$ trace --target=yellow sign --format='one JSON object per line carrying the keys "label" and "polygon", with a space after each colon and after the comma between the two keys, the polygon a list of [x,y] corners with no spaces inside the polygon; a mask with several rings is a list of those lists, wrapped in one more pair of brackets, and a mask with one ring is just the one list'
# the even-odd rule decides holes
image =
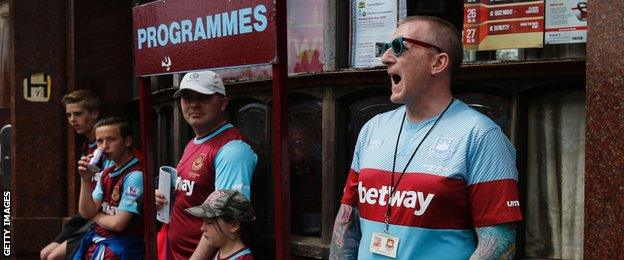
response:
{"label": "yellow sign", "polygon": [[23,87],[24,99],[33,102],[48,102],[51,95],[51,91],[52,79],[50,75],[43,73],[36,73],[31,75],[23,80]]}

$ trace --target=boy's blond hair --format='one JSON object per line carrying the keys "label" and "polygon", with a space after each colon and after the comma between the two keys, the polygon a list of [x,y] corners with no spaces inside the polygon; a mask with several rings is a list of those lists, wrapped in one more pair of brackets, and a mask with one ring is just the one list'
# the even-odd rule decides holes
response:
{"label": "boy's blond hair", "polygon": [[101,102],[98,97],[88,90],[80,89],[82,90],[77,90],[68,94],[63,97],[61,101],[64,105],[73,104],[77,103],[82,106],[86,109],[91,112],[96,111],[100,111]]}

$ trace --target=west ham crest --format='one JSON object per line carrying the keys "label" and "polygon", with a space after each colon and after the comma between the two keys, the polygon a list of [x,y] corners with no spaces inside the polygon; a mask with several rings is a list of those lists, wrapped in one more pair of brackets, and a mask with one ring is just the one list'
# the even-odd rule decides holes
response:
{"label": "west ham crest", "polygon": [[120,197],[120,195],[119,186],[115,185],[117,186],[114,186],[111,197],[112,201],[115,202],[119,201]]}
{"label": "west ham crest", "polygon": [[193,163],[192,168],[194,171],[198,171],[199,170],[203,167],[205,158],[206,158],[206,154],[202,153],[201,152]]}
{"label": "west ham crest", "polygon": [[445,138],[438,138],[433,146],[430,146],[429,153],[430,157],[435,158],[433,159],[445,160],[451,157],[452,154],[454,150],[453,149],[454,140],[453,139]]}

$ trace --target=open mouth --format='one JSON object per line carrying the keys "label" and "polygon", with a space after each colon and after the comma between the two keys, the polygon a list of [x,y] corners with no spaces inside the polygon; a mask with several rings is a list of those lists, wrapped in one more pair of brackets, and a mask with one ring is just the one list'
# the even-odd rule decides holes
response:
{"label": "open mouth", "polygon": [[395,74],[391,74],[390,76],[392,80],[393,84],[397,85],[399,84],[401,80],[401,76]]}

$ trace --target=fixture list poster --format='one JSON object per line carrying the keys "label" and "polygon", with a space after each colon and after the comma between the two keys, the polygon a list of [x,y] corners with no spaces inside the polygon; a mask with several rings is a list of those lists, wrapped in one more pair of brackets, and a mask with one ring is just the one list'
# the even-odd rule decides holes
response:
{"label": "fixture list poster", "polygon": [[464,49],[469,50],[491,50],[517,48],[534,48],[543,46],[544,24],[544,0],[464,0],[464,28],[462,34]]}
{"label": "fixture list poster", "polygon": [[382,66],[381,57],[385,49],[385,44],[391,41],[393,31],[396,29],[398,20],[398,1],[394,0],[352,0],[352,16],[354,17],[352,27],[352,44],[351,53],[352,67],[358,68]]}
{"label": "fixture list poster", "polygon": [[545,40],[545,44],[558,44],[579,43],[583,43],[587,41],[587,0],[546,0]]}

